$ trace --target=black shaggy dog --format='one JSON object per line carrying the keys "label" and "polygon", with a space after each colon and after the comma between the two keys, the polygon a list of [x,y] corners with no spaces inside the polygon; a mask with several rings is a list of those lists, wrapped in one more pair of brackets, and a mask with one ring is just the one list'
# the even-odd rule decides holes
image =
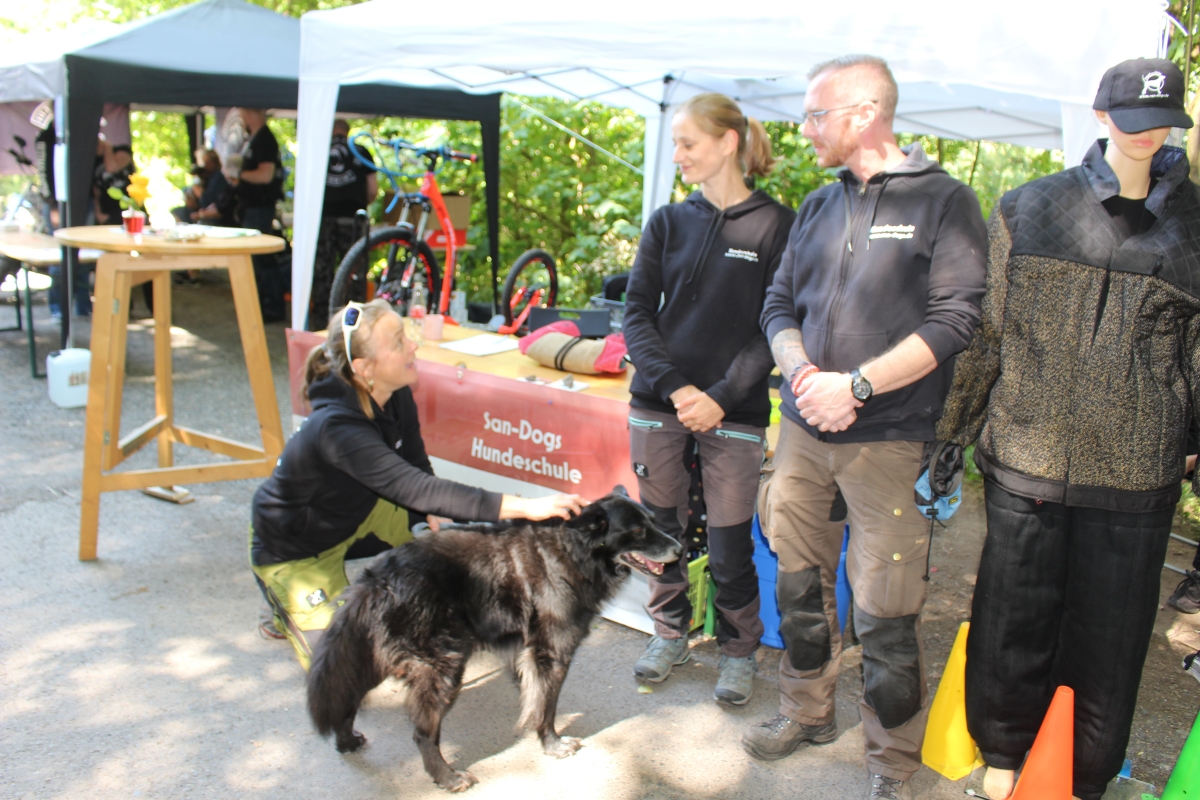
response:
{"label": "black shaggy dog", "polygon": [[631,567],[648,574],[661,574],[661,563],[679,559],[681,545],[654,526],[649,511],[618,492],[589,505],[576,518],[473,525],[446,529],[379,556],[343,595],[345,602],[316,646],[308,678],[308,710],[321,735],[335,734],[339,752],[355,751],[367,741],[352,726],[363,697],[387,677],[403,679],[409,687],[408,709],[425,769],[442,788],[461,792],[477,781],[470,773],[452,770],[439,750],[441,722],[458,695],[467,661],[476,648],[506,650],[520,686],[522,711],[518,729],[533,723],[547,754],[562,758],[573,754],[581,746],[578,739],[560,737],[554,727],[558,696],[574,654],[603,603],[613,595]]}

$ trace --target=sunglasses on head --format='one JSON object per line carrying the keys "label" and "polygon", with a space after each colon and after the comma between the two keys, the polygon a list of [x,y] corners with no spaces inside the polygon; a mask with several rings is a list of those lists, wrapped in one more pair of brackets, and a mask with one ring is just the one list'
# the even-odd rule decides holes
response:
{"label": "sunglasses on head", "polygon": [[351,348],[352,332],[358,328],[363,318],[363,304],[351,302],[343,310],[342,321],[344,345],[347,361],[350,365],[352,372],[356,372],[353,365],[353,358]]}

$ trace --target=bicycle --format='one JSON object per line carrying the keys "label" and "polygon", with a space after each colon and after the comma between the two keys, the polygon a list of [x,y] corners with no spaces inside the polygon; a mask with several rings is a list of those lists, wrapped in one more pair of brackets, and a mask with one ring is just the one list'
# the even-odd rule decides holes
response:
{"label": "bicycle", "polygon": [[[388,247],[375,296],[384,298],[406,315],[415,296],[423,298],[422,306],[428,311],[447,314],[457,265],[458,242],[437,181],[441,163],[447,161],[476,162],[479,156],[446,148],[421,148],[402,139],[381,139],[363,131],[349,141],[351,153],[364,165],[385,175],[393,186],[393,198],[384,212],[389,215],[400,202],[404,204],[398,224],[370,230],[350,248],[335,274],[330,294],[330,317],[349,300],[365,298],[373,251]],[[534,305],[553,306],[557,295],[557,274],[553,258],[542,249],[524,252],[509,271],[502,293],[505,322],[499,332],[514,333],[524,325]],[[431,247],[424,238],[430,213],[435,214],[446,238],[446,281]],[[396,167],[378,164],[364,154],[364,142],[373,142],[381,151],[380,162],[386,161],[382,149],[390,147]],[[405,152],[426,163],[423,173],[405,171]],[[399,181],[421,178],[420,191],[404,192]],[[413,207],[421,208],[416,226],[410,221]]]}
{"label": "bicycle", "polygon": [[3,220],[6,223],[18,222],[17,216],[23,211],[32,219],[34,231],[49,233],[49,223],[44,210],[44,200],[34,162],[25,154],[26,140],[17,134],[12,137],[18,149],[6,148],[6,152],[14,159],[29,179],[29,181],[15,203],[10,206]]}

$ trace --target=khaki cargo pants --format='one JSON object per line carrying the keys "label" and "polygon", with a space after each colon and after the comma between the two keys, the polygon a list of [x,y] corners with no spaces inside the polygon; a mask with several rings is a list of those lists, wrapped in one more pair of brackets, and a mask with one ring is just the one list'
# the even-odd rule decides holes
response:
{"label": "khaki cargo pants", "polygon": [[919,633],[919,617],[926,594],[925,570],[930,523],[916,509],[913,494],[924,444],[901,441],[843,444],[825,444],[785,417],[773,460],[773,473],[760,498],[760,516],[773,550],[780,556],[777,590],[786,655],[780,662],[781,713],[804,724],[823,724],[832,720],[842,641],[838,625],[835,585],[843,534],[843,521],[830,522],[830,511],[839,488],[847,504],[850,533],[846,570],[854,595],[854,628],[863,647],[864,692],[860,704],[868,765],[872,772],[905,780],[919,769],[928,707]]}
{"label": "khaki cargo pants", "polygon": [[407,510],[380,498],[367,517],[353,534],[341,543],[313,557],[263,566],[251,565],[262,586],[273,612],[275,628],[287,637],[306,671],[309,667],[314,645],[329,624],[336,609],[342,604],[338,599],[349,585],[345,570],[346,555],[354,544],[372,534],[383,543],[396,547],[413,540]]}

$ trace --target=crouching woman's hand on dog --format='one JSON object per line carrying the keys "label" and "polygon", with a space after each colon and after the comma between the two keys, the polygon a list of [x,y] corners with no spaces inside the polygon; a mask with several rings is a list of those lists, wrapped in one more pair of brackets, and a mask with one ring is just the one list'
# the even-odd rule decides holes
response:
{"label": "crouching woman's hand on dog", "polygon": [[558,494],[537,498],[523,498],[507,494],[503,496],[500,513],[500,519],[527,519],[536,521],[556,517],[569,518],[580,513],[588,501],[575,494]]}

